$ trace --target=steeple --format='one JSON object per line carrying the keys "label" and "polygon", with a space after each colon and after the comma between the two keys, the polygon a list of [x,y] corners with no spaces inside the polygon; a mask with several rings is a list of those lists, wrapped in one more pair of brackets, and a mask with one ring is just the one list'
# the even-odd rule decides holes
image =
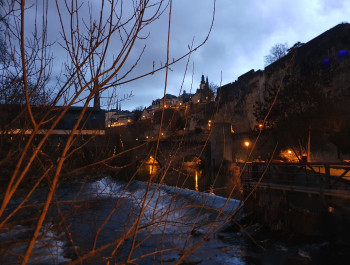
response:
{"label": "steeple", "polygon": [[204,75],[202,75],[201,79],[200,88],[201,90],[204,89],[205,85]]}
{"label": "steeple", "polygon": [[206,88],[209,89],[209,88],[208,75],[206,78]]}

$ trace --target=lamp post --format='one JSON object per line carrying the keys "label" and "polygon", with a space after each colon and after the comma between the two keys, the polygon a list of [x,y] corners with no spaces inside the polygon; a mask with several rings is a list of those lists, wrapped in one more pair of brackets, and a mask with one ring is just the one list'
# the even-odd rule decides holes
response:
{"label": "lamp post", "polygon": [[246,161],[248,161],[249,155],[249,150],[250,142],[247,140],[246,139],[243,143],[243,144],[247,150],[247,156]]}

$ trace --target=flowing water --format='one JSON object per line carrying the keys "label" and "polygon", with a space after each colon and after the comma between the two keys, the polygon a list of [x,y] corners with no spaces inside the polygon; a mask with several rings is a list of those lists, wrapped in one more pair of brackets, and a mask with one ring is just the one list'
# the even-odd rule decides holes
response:
{"label": "flowing water", "polygon": [[[191,251],[181,264],[232,264],[236,265],[271,264],[347,264],[349,254],[346,249],[334,249],[329,242],[320,240],[296,242],[276,236],[270,232],[263,231],[260,224],[247,225],[244,230],[233,229],[231,217],[242,203],[239,201],[201,192],[160,185],[152,184],[146,198],[147,183],[138,181],[126,183],[105,178],[100,180],[82,185],[78,184],[61,185],[57,193],[57,208],[52,209],[36,243],[29,264],[66,264],[89,253],[93,249],[97,250],[93,256],[84,260],[83,264],[113,264],[125,261],[129,255],[134,264],[175,264],[186,251]],[[31,234],[32,227],[18,225],[1,233],[0,242],[20,240]],[[20,264],[20,257],[12,253],[23,254],[26,248],[26,242],[17,244],[0,257],[0,264]],[[133,233],[116,249],[116,241],[126,235],[142,212],[138,232],[133,243]],[[38,194],[34,200],[40,201],[45,197]],[[134,243],[133,251],[130,255],[130,249]]]}

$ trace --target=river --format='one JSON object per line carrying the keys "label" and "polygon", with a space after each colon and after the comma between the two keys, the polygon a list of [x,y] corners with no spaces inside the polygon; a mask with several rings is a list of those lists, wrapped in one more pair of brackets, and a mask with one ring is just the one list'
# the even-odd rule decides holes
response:
{"label": "river", "polygon": [[[175,264],[185,254],[182,264],[232,264],[236,265],[319,264],[347,264],[349,254],[346,249],[336,249],[326,240],[297,240],[284,238],[264,230],[261,225],[253,223],[245,226],[245,229],[238,230],[232,225],[231,217],[241,205],[240,201],[191,190],[155,184],[151,185],[146,199],[147,183],[138,181],[126,182],[116,181],[107,177],[93,182],[81,184],[77,183],[61,185],[57,192],[55,201],[37,240],[29,264],[67,264],[81,258],[84,264],[115,264],[124,262],[129,257],[133,264]],[[16,241],[16,244],[1,252],[0,264],[20,264],[20,255],[24,253],[27,245],[22,239],[29,236],[33,228],[29,225],[17,225],[1,232],[0,242]],[[142,211],[138,232],[133,242],[133,233],[128,234]],[[45,192],[32,197],[33,204],[45,198]],[[243,212],[239,211],[238,217]]]}

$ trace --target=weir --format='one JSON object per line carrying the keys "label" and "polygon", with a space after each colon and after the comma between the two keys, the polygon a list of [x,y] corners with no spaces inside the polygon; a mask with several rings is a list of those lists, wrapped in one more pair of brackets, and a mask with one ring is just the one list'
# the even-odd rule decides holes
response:
{"label": "weir", "polygon": [[[231,123],[220,122],[214,124],[210,136],[210,140],[207,144],[206,151],[199,156],[201,148],[197,149],[196,155],[201,159],[202,169],[199,180],[201,190],[206,191],[210,190],[219,195],[228,196],[234,188],[234,192],[230,196],[238,199],[245,200],[245,211],[250,214],[273,230],[306,235],[331,238],[343,242],[350,243],[350,212],[348,206],[350,202],[350,163],[335,163],[315,162],[311,163],[303,162],[290,163],[281,161],[268,164],[267,162],[249,162],[245,163],[233,161],[239,150],[237,150],[238,142],[242,142],[243,138],[231,133]],[[178,156],[184,157],[194,151],[194,146],[201,146],[205,144],[204,139],[201,144],[197,141],[189,141],[193,144],[187,145]],[[192,183],[190,189],[199,189],[194,173],[190,176]],[[249,150],[243,145],[240,150],[246,155]]]}

